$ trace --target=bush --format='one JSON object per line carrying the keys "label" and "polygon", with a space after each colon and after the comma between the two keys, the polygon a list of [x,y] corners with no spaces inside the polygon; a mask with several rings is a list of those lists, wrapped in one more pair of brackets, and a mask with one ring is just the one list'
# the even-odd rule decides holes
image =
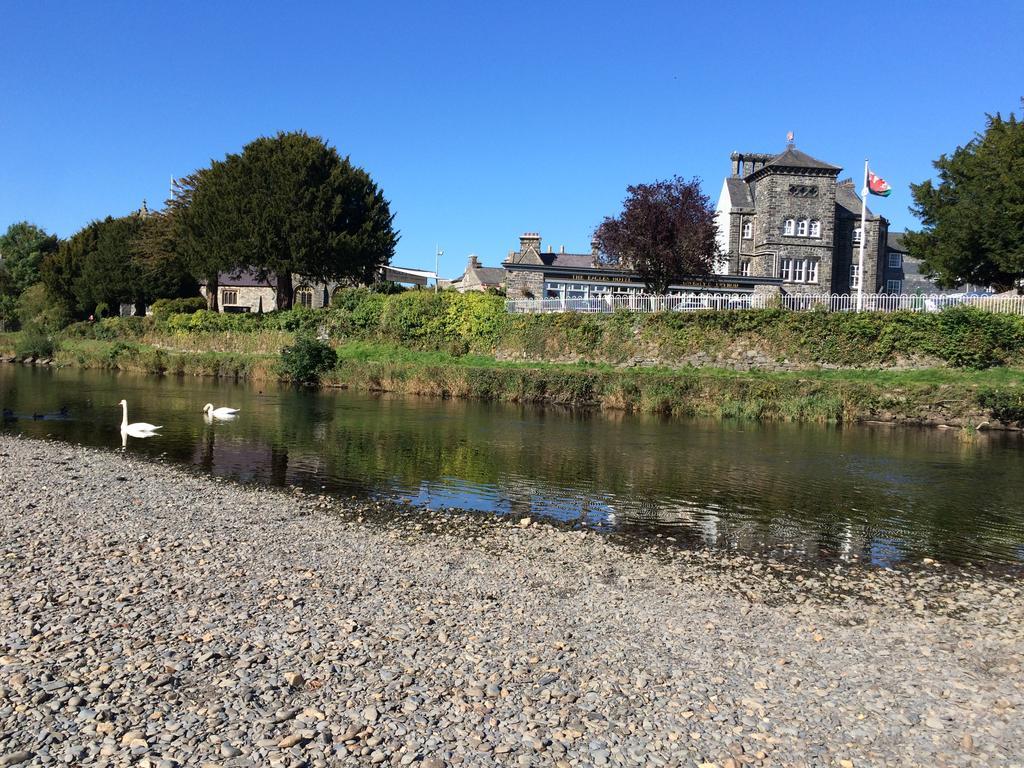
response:
{"label": "bush", "polygon": [[334,369],[337,363],[337,355],[334,349],[326,343],[308,334],[300,334],[293,345],[282,349],[279,367],[280,374],[285,378],[295,383],[310,384],[317,383],[322,375]]}
{"label": "bush", "polygon": [[1007,423],[1017,422],[1024,423],[1024,393],[1018,392],[1007,392],[999,390],[986,390],[979,392],[978,399],[979,404],[990,411],[992,418]]}
{"label": "bush", "polygon": [[52,358],[56,350],[56,345],[53,338],[37,325],[30,325],[25,327],[15,345],[15,353],[19,358],[33,357],[37,359]]}
{"label": "bush", "polygon": [[207,301],[202,297],[189,297],[191,298],[159,299],[152,303],[150,308],[152,315],[161,320],[166,319],[172,315],[177,314],[193,314],[207,308]]}
{"label": "bush", "polygon": [[22,327],[26,328],[35,327],[46,333],[52,333],[66,326],[71,320],[71,314],[68,308],[59,301],[53,298],[42,283],[37,283],[24,291],[19,298],[17,311]]}

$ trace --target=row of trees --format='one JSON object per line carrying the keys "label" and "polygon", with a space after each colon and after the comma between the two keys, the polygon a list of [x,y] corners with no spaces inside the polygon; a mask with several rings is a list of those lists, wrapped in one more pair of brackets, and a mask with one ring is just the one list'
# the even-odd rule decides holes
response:
{"label": "row of trees", "polygon": [[117,310],[121,304],[147,305],[157,299],[198,295],[198,282],[207,283],[209,307],[216,308],[218,275],[251,269],[262,279],[275,279],[279,308],[291,307],[293,273],[318,281],[372,282],[380,266],[389,263],[398,239],[389,204],[369,175],[318,137],[296,132],[261,138],[175,182],[165,209],[156,213],[143,209],[127,216],[93,221],[63,242],[28,222],[12,225],[0,241],[0,331],[19,321],[57,327],[70,320]]}

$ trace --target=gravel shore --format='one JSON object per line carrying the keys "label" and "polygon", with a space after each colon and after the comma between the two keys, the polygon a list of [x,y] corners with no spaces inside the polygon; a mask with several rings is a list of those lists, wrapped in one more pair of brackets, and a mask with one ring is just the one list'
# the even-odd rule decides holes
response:
{"label": "gravel shore", "polygon": [[0,765],[267,766],[389,765],[438,766],[999,766],[1024,765],[1024,589],[1016,578],[927,564],[901,571],[841,567],[817,569],[728,554],[628,548],[599,534],[468,515],[413,513],[370,501],[342,500],[233,484],[113,453],[0,436],[0,579]]}

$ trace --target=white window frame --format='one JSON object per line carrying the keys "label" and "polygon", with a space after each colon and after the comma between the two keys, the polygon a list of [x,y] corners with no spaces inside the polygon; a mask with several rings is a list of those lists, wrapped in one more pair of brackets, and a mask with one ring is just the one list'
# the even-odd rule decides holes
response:
{"label": "white window frame", "polygon": [[795,219],[786,219],[784,223],[784,227],[783,234],[786,236],[793,236],[795,232]]}
{"label": "white window frame", "polygon": [[796,234],[800,237],[806,237],[808,234],[808,219],[800,219],[797,223],[797,230]]}
{"label": "white window frame", "polygon": [[818,279],[819,261],[816,259],[807,259],[807,283],[818,283]]}
{"label": "white window frame", "polygon": [[805,270],[806,266],[806,259],[795,259],[793,263],[793,282],[803,283],[806,282],[806,274]]}
{"label": "white window frame", "polygon": [[750,276],[751,260],[749,259],[740,259],[738,267],[738,274],[741,276]]}
{"label": "white window frame", "polygon": [[903,260],[902,253],[896,252],[890,252],[888,255],[888,267],[891,269],[902,269]]}
{"label": "white window frame", "polygon": [[237,289],[222,289],[221,298],[221,304],[225,306],[230,306],[237,305],[238,299],[238,293]]}
{"label": "white window frame", "polygon": [[784,281],[791,282],[792,278],[793,260],[789,258],[781,258],[779,261],[779,276]]}
{"label": "white window frame", "polygon": [[743,222],[742,229],[742,239],[752,239],[752,223],[749,219]]}
{"label": "white window frame", "polygon": [[819,220],[811,220],[809,232],[809,236],[813,238],[821,238],[821,224]]}
{"label": "white window frame", "polygon": [[850,284],[852,289],[856,289],[860,288],[861,281],[860,276],[859,264],[853,263],[850,268]]}
{"label": "white window frame", "polygon": [[852,240],[852,244],[856,245],[860,245],[862,237],[862,231],[860,227],[855,227],[853,230]]}
{"label": "white window frame", "polygon": [[902,292],[903,280],[897,279],[888,279],[886,282],[886,293],[901,294]]}

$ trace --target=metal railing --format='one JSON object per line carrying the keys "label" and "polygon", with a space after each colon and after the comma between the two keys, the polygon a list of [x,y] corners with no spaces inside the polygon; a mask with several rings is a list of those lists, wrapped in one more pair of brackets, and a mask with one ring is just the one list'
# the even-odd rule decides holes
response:
{"label": "metal railing", "polygon": [[[821,294],[787,295],[699,292],[674,295],[651,295],[603,296],[590,298],[509,300],[506,304],[509,313],[549,313],[553,312],[610,313],[619,310],[648,313],[668,311],[686,311],[779,308],[797,311],[857,312],[857,294]],[[999,313],[1024,314],[1024,296],[935,294],[862,294],[862,311],[883,312],[936,312],[950,307],[963,306]]]}

